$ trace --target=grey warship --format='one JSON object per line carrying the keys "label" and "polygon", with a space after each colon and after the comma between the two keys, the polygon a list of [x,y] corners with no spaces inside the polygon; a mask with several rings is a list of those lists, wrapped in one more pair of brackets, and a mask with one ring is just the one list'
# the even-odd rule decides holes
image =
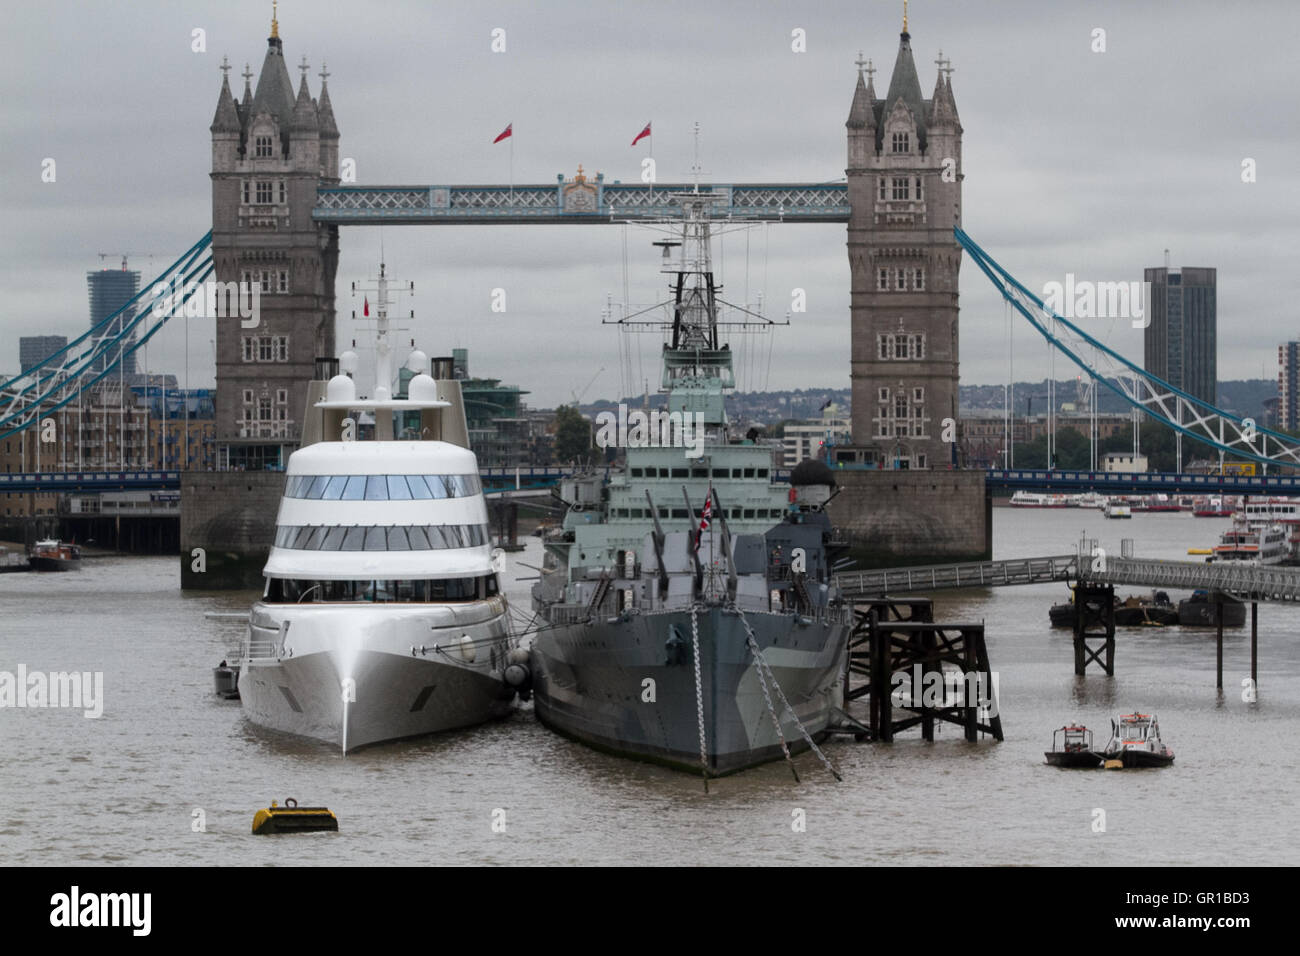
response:
{"label": "grey warship", "polygon": [[565,480],[559,495],[569,504],[562,525],[545,540],[545,563],[531,596],[540,623],[530,653],[536,716],[551,729],[600,750],[718,777],[813,747],[823,738],[842,698],[849,613],[830,576],[837,545],[824,505],[834,493],[833,473],[822,463],[806,461],[793,471],[790,486],[776,480],[772,447],[731,436],[723,398],[734,385],[731,349],[719,341],[719,292],[710,265],[709,196],[697,192],[678,194],[681,242],[659,242],[666,260],[675,248],[681,257],[662,271],[673,276],[662,358],[662,390],[667,396],[666,421],[651,427],[650,441],[627,441],[626,463],[613,474],[582,474]]}

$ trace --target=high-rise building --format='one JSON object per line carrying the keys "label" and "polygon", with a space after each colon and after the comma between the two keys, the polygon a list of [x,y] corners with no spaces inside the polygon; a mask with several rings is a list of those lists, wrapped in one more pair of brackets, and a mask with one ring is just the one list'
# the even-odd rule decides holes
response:
{"label": "high-rise building", "polygon": [[[91,328],[98,325],[129,302],[139,292],[141,275],[138,271],[128,270],[124,259],[121,269],[103,269],[87,273]],[[129,333],[119,348],[115,347],[96,358],[92,368],[96,371],[101,371],[121,355],[121,371],[128,376],[136,372],[136,355],[125,351],[134,340],[134,333]],[[133,304],[121,312],[112,322],[96,333],[96,338],[116,338],[136,316],[137,310]]]}
{"label": "high-rise building", "polygon": [[20,337],[19,343],[20,359],[20,371],[25,372],[37,365],[67,345],[67,338],[63,336],[45,335],[47,336],[28,336]]}
{"label": "high-rise building", "polygon": [[961,224],[962,134],[946,60],[941,60],[932,98],[923,98],[905,20],[887,94],[877,99],[870,64],[858,60],[859,74],[847,124],[848,154],[847,178],[851,211],[847,243],[851,269],[851,431],[856,452],[837,452],[837,461],[852,453],[854,460],[895,468],[947,467],[955,461],[955,442],[944,442],[944,419],[958,419],[958,272],[962,253],[952,229]]}
{"label": "high-rise building", "polygon": [[1292,341],[1279,346],[1278,351],[1278,394],[1277,423],[1281,428],[1291,430],[1300,427],[1300,341]]}
{"label": "high-rise building", "polygon": [[1166,267],[1144,269],[1144,280],[1149,283],[1150,299],[1147,305],[1149,322],[1144,333],[1144,366],[1145,370],[1194,397],[1214,406],[1217,398],[1217,351],[1216,268],[1172,268]]}
{"label": "high-rise building", "polygon": [[217,321],[216,344],[216,422],[218,469],[257,470],[282,468],[301,438],[302,415],[318,358],[335,356],[334,291],[338,252],[338,227],[312,221],[319,186],[339,183],[339,137],[322,68],[319,100],[310,97],[305,64],[296,97],[285,58],[277,22],[274,18],[255,93],[247,69],[242,101],[235,101],[226,75],[210,129],[212,145],[212,252],[216,281],[260,284],[259,324],[250,330],[239,322]]}

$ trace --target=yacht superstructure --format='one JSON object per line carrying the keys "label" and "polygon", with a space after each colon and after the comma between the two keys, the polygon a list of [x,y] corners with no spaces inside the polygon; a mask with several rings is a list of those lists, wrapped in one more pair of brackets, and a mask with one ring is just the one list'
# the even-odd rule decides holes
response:
{"label": "yacht superstructure", "polygon": [[[345,752],[364,745],[480,723],[509,711],[515,694],[501,679],[511,652],[506,603],[499,589],[476,457],[469,449],[458,382],[430,377],[427,358],[417,350],[407,364],[414,372],[406,398],[393,398],[387,315],[387,281],[382,269],[379,281],[376,384],[371,397],[358,397],[353,379],[342,373],[329,380],[324,400],[313,404],[320,435],[332,438],[302,447],[289,458],[262,600],[253,605],[241,660],[239,691],[246,716],[262,726],[336,743]],[[427,440],[394,440],[394,416],[419,423],[406,430]],[[374,415],[374,440],[358,440],[362,415]]]}

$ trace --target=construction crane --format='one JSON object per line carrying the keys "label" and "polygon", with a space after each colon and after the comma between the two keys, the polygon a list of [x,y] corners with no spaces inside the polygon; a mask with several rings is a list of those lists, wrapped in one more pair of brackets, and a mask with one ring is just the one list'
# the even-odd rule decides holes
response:
{"label": "construction crane", "polygon": [[571,395],[575,409],[581,404],[582,399],[600,374],[605,371],[605,367],[602,366],[591,378],[580,392],[571,390]]}
{"label": "construction crane", "polygon": [[121,257],[121,271],[128,271],[128,257],[135,255],[137,258],[144,257],[151,260],[155,257],[153,253],[108,252],[98,252],[101,263],[106,259],[110,257]]}

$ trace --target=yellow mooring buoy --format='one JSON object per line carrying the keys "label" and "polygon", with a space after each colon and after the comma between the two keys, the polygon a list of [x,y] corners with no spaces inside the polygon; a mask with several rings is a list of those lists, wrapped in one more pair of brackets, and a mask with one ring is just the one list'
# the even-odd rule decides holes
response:
{"label": "yellow mooring buoy", "polygon": [[269,808],[260,809],[256,812],[252,825],[252,834],[268,834],[338,830],[338,821],[334,814],[326,807],[298,807],[296,799],[288,798],[282,808],[273,800]]}

